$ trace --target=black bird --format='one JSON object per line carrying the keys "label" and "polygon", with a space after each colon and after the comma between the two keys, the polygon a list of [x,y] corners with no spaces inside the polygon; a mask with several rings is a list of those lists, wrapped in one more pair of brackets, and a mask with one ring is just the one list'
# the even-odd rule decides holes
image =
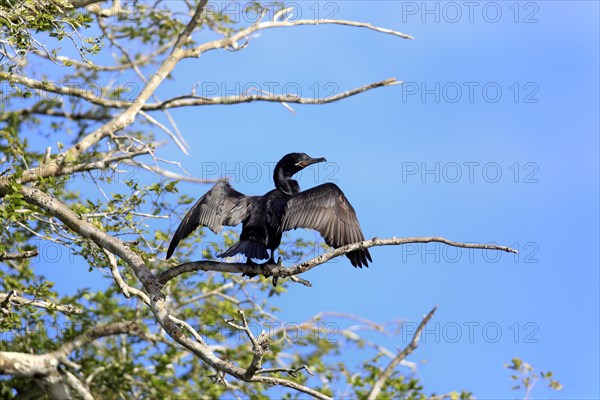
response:
{"label": "black bird", "polygon": [[[217,256],[222,258],[244,253],[250,263],[250,259],[270,259],[264,264],[275,264],[274,253],[280,244],[283,232],[299,228],[317,229],[329,246],[336,248],[365,240],[354,209],[338,186],[332,183],[326,183],[301,192],[298,182],[292,179],[293,175],[310,165],[326,161],[326,158],[312,158],[304,153],[291,153],[284,156],[277,164],[274,171],[274,180],[276,188],[261,196],[247,196],[233,189],[227,181],[221,181],[198,200],[185,216],[174,234],[167,252],[167,259],[171,257],[177,245],[200,225],[205,226],[215,233],[219,233],[224,226],[234,226],[243,223],[239,242]],[[372,260],[368,250],[363,248],[346,254],[354,267],[367,267]],[[266,249],[271,250],[270,258]]]}

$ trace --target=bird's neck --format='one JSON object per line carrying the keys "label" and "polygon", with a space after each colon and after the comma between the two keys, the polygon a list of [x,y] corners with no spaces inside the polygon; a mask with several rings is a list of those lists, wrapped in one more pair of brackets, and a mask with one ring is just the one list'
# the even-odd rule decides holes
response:
{"label": "bird's neck", "polygon": [[300,192],[300,188],[298,182],[291,178],[291,174],[280,168],[276,168],[274,172],[274,180],[276,188],[288,195],[292,196]]}

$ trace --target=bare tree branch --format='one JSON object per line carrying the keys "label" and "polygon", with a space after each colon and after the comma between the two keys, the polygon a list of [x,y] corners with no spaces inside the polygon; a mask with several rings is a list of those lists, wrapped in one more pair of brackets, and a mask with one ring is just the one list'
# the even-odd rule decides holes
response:
{"label": "bare tree branch", "polygon": [[517,253],[517,251],[508,247],[489,244],[463,243],[451,241],[447,239],[439,237],[427,237],[395,238],[383,239],[375,238],[337,248],[307,261],[301,263],[289,268],[275,264],[271,265],[256,266],[243,263],[230,263],[211,261],[200,261],[185,263],[161,272],[157,277],[159,284],[164,285],[170,280],[183,273],[198,271],[212,271],[234,273],[240,273],[252,275],[263,274],[261,275],[277,278],[285,278],[300,274],[308,271],[315,267],[335,258],[353,251],[378,246],[401,245],[416,243],[422,243],[437,242],[456,247],[464,248],[493,250]]}
{"label": "bare tree branch", "polygon": [[[67,342],[56,351],[42,355],[11,352],[0,352],[0,375],[8,375],[30,377],[34,377],[44,393],[52,400],[63,400],[71,397],[70,388],[79,394],[82,399],[89,400],[93,398],[86,384],[70,372],[60,368],[61,364],[70,365],[74,364],[66,358],[71,352],[88,344],[102,337],[123,334],[137,335],[140,331],[138,326],[135,322],[126,321],[117,323],[97,326],[88,330],[71,342]],[[21,394],[17,398],[37,398],[35,393],[41,393],[34,389]]]}
{"label": "bare tree branch", "polygon": [[91,108],[90,110],[83,112],[71,112],[54,107],[62,106],[62,103],[51,105],[46,102],[41,101],[30,107],[23,108],[12,111],[9,112],[14,115],[25,116],[32,114],[35,115],[44,115],[52,117],[63,118],[75,121],[87,120],[100,121],[106,120],[112,118],[108,110]]}
{"label": "bare tree branch", "polygon": [[419,325],[411,341],[388,365],[374,384],[367,397],[368,400],[376,400],[384,384],[391,376],[396,366],[417,348],[419,339],[422,332],[426,325],[433,316],[438,307],[436,305],[423,319]]}
{"label": "bare tree branch", "polygon": [[113,108],[125,108],[132,105],[134,102],[129,102],[117,100],[107,99],[98,95],[95,91],[82,89],[68,85],[61,85],[55,82],[45,81],[41,81],[18,74],[13,74],[5,72],[0,72],[0,80],[5,80],[12,83],[16,83],[24,85],[30,88],[52,93],[59,94],[66,97],[77,97],[85,100],[93,104]]}
{"label": "bare tree branch", "polygon": [[0,293],[0,308],[5,308],[4,302],[6,303],[18,306],[31,306],[51,310],[55,310],[67,314],[82,314],[83,312],[81,309],[72,305],[65,305],[49,302],[33,299],[33,300],[18,296],[11,290],[8,294]]}
{"label": "bare tree branch", "polygon": [[[194,95],[185,95],[158,102],[144,104],[135,112],[146,111],[156,111],[182,107],[216,105],[226,105],[255,102],[268,102],[318,105],[330,103],[381,87],[403,84],[395,78],[389,78],[384,80],[368,84],[327,97],[319,98],[308,98],[291,95],[279,95],[270,93],[252,94],[245,94],[217,97],[205,97]],[[133,102],[109,99],[99,96],[95,91],[60,85],[52,82],[39,81],[19,75],[0,72],[0,79],[4,79],[22,84],[32,88],[67,96],[74,96],[85,100],[93,104],[109,108],[131,108],[137,104],[137,99]],[[177,138],[176,142],[179,147],[183,146]],[[158,122],[150,117],[152,124]],[[160,124],[160,129],[165,130],[164,125]],[[169,136],[175,136],[167,129]]]}
{"label": "bare tree branch", "polygon": [[[93,64],[88,59],[88,62],[84,62],[71,58],[63,56],[51,56],[47,53],[40,50],[34,50],[32,53],[46,59],[58,61],[65,65],[109,72],[126,70],[133,67],[133,63],[129,62],[118,65],[112,65],[108,66]],[[157,56],[164,53],[173,47],[175,41],[171,41],[164,44],[154,51],[135,60],[135,64],[142,66],[156,59]]]}
{"label": "bare tree branch", "polygon": [[19,259],[36,257],[39,253],[37,250],[29,250],[24,252],[16,253],[9,253],[3,252],[5,253],[0,254],[0,261],[9,260],[14,260]]}
{"label": "bare tree branch", "polygon": [[403,83],[395,78],[389,78],[382,81],[372,83],[328,97],[320,98],[307,98],[291,95],[278,95],[269,93],[265,94],[243,94],[219,97],[204,97],[192,95],[176,97],[159,103],[148,103],[143,109],[148,111],[157,110],[161,110],[169,108],[180,107],[208,105],[227,105],[254,102],[260,101],[265,102],[304,104],[317,105],[331,103],[380,87],[397,85]]}
{"label": "bare tree branch", "polygon": [[202,44],[192,49],[186,50],[185,57],[199,57],[202,53],[213,50],[227,48],[239,49],[240,47],[237,43],[242,40],[244,40],[254,33],[260,30],[283,27],[289,27],[305,25],[344,25],[358,27],[362,27],[379,32],[396,36],[406,39],[413,39],[413,37],[393,30],[377,27],[367,23],[352,21],[327,19],[315,20],[298,20],[294,21],[284,20],[277,20],[278,15],[275,15],[273,20],[264,22],[260,20],[256,23],[230,36]]}

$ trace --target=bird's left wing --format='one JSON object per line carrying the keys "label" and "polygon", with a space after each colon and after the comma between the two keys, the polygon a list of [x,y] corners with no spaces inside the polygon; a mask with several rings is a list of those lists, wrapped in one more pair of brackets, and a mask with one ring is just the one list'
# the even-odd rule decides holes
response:
{"label": "bird's left wing", "polygon": [[[363,241],[364,237],[354,210],[351,204],[336,184],[326,183],[301,192],[290,198],[287,202],[282,222],[282,231],[300,228],[314,229],[320,232],[326,243],[330,246],[337,248],[350,244]],[[368,266],[368,261],[372,261],[368,249],[361,249],[346,254],[354,267]]]}
{"label": "bird's left wing", "polygon": [[180,241],[186,237],[191,233],[200,225],[205,226],[215,233],[219,233],[224,226],[235,226],[242,222],[247,216],[252,197],[246,196],[232,188],[228,182],[223,180],[218,182],[207,193],[202,196],[186,214],[176,231],[172,239],[167,252],[167,259],[169,259]]}

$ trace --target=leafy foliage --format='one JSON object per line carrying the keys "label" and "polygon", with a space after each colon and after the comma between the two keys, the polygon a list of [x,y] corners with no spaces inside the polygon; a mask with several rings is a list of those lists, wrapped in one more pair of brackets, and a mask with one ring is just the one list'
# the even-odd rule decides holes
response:
{"label": "leafy foliage", "polygon": [[[66,0],[0,0],[0,30],[1,46],[3,50],[2,61],[18,59],[33,51],[52,51],[53,55],[58,53],[57,49],[48,50],[39,38],[39,34],[43,32],[58,42],[66,38],[71,39],[83,57],[88,54],[96,54],[100,49],[97,38],[91,37],[85,37],[79,34],[79,30],[89,28],[93,19],[86,13],[77,13],[70,2]],[[18,63],[8,62],[9,70],[13,70],[17,67]]]}
{"label": "leafy foliage", "polygon": [[525,390],[525,398],[529,398],[529,395],[535,385],[539,381],[545,381],[548,387],[555,390],[562,390],[563,387],[561,383],[553,378],[553,373],[550,371],[545,373],[540,371],[539,373],[535,372],[534,368],[529,364],[516,357],[512,359],[510,364],[506,364],[503,366],[515,372],[509,377],[514,381],[515,385],[511,388],[514,390]]}

